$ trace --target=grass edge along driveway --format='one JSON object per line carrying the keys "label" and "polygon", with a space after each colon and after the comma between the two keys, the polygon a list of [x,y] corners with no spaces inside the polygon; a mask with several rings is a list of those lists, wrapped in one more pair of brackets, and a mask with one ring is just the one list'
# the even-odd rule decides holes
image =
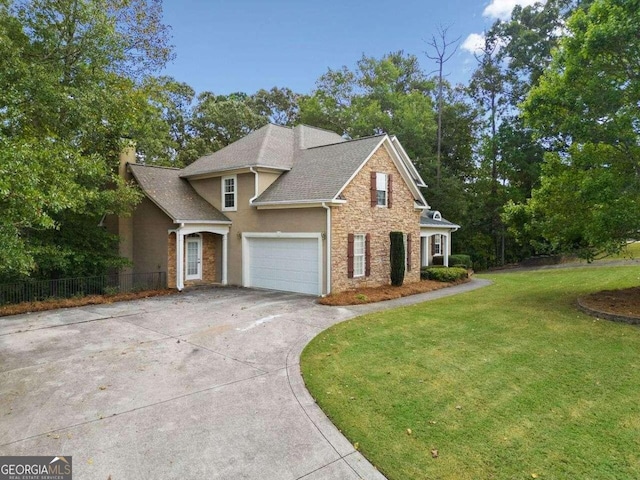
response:
{"label": "grass edge along driveway", "polygon": [[640,328],[592,318],[575,310],[577,296],[602,289],[623,288],[640,284],[640,266],[553,270],[484,275],[496,283],[477,291],[404,308],[367,315],[334,326],[318,335],[304,350],[300,366],[308,389],[321,407],[343,433],[388,479],[572,479],[615,479],[640,478]]}

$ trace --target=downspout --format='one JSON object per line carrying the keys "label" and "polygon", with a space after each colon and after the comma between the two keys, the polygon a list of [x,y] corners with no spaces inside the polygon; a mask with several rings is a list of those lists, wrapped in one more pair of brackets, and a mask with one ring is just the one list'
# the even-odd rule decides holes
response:
{"label": "downspout", "polygon": [[326,205],[326,201],[322,203],[323,208],[325,208],[327,213],[326,218],[326,276],[327,280],[326,291],[326,295],[331,294],[331,208]]}
{"label": "downspout", "polygon": [[258,193],[259,187],[259,179],[258,172],[252,167],[251,166],[248,170],[254,174],[254,191],[255,195],[251,198],[250,199],[250,205],[252,205],[254,200],[259,196],[259,191]]}

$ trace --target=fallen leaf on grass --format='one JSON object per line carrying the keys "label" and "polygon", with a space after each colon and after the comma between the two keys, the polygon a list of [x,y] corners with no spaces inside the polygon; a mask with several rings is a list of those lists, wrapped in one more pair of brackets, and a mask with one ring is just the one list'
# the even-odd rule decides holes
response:
{"label": "fallen leaf on grass", "polygon": [[438,458],[439,454],[437,449],[432,449],[431,452],[432,458]]}

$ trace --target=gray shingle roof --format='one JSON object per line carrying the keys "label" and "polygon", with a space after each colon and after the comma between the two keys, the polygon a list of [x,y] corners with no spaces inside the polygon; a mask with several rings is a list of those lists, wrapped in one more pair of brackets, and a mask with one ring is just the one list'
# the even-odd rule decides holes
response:
{"label": "gray shingle roof", "polygon": [[433,210],[426,210],[420,218],[420,225],[423,226],[433,227],[450,228],[460,228],[460,226],[449,221],[441,217],[441,220],[434,219],[434,214],[437,212]]}
{"label": "gray shingle roof", "polygon": [[303,149],[311,148],[321,146],[343,142],[346,140],[334,132],[319,128],[305,125],[299,125],[294,128],[294,134],[298,148]]}
{"label": "gray shingle roof", "polygon": [[187,181],[179,176],[181,171],[177,169],[130,164],[129,167],[134,177],[146,195],[170,217],[175,221],[210,221],[231,222],[228,218],[199,195]]}
{"label": "gray shingle roof", "polygon": [[384,135],[369,137],[322,146],[297,151],[290,171],[283,174],[254,201],[255,204],[277,202],[316,201],[333,199],[358,168],[385,136]]}
{"label": "gray shingle roof", "polygon": [[293,164],[294,146],[294,134],[291,128],[268,124],[220,150],[199,159],[182,170],[180,176],[187,177],[221,171],[260,166],[276,168],[282,170],[289,170]]}

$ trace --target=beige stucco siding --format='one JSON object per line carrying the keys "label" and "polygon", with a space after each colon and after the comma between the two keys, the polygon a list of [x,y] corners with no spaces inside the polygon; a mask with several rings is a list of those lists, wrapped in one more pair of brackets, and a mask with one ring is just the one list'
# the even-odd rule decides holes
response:
{"label": "beige stucco siding", "polygon": [[[263,210],[259,211],[249,203],[255,194],[255,177],[252,172],[237,174],[237,201],[236,210],[222,210],[221,205],[221,187],[222,177],[215,177],[190,181],[196,192],[225,214],[232,222],[228,238],[228,269],[227,280],[230,285],[242,285],[242,232],[256,233],[285,232],[326,233],[326,211],[322,208],[317,208]],[[258,177],[259,191],[266,189],[280,174],[260,172]],[[215,249],[217,262],[221,262],[221,245]],[[323,239],[323,265],[326,264],[326,247]],[[323,289],[326,289],[326,276],[323,276]],[[216,269],[216,275],[219,279],[220,270]]]}
{"label": "beige stucco siding", "polygon": [[198,194],[214,206],[216,209],[221,210],[221,177],[216,177],[212,178],[208,178],[189,181]]}
{"label": "beige stucco siding", "polygon": [[262,194],[280,175],[280,173],[259,172],[258,177],[258,195]]}
{"label": "beige stucco siding", "polygon": [[[385,146],[381,145],[342,193],[347,203],[339,207],[332,208],[332,273],[331,280],[332,292],[338,292],[363,286],[376,286],[390,284],[390,269],[389,260],[390,244],[389,233],[393,230],[411,234],[412,242],[411,254],[412,270],[405,273],[405,283],[419,281],[420,228],[419,224],[420,210],[415,209],[413,195],[401,176]],[[348,279],[347,271],[348,233],[359,234],[371,233],[371,276]],[[393,174],[393,199],[391,208],[371,207],[370,200],[370,184],[371,172]]]}
{"label": "beige stucco siding", "polygon": [[135,210],[133,214],[133,267],[134,273],[142,273],[162,271],[167,271],[168,263],[167,258],[168,236],[168,229],[176,228],[171,219],[150,200],[145,197]]}

